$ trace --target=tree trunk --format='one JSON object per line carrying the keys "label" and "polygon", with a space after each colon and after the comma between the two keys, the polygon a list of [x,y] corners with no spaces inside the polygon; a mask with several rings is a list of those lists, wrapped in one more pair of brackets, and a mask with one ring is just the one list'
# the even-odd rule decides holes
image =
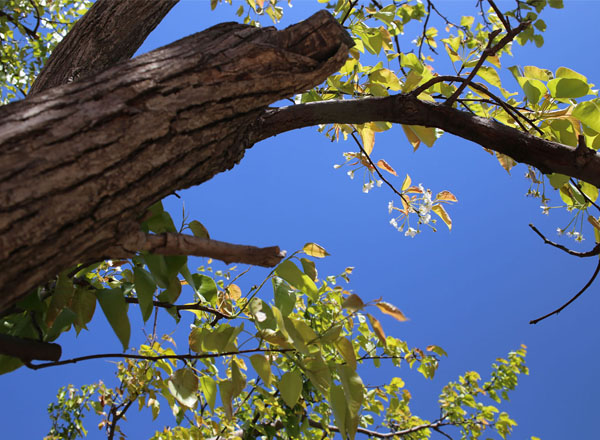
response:
{"label": "tree trunk", "polygon": [[129,252],[128,243],[138,241],[139,223],[148,206],[176,190],[199,184],[234,166],[250,145],[246,135],[259,114],[271,103],[317,85],[343,65],[353,41],[329,13],[320,12],[305,21],[279,32],[272,28],[261,29],[233,23],[222,24],[112,68],[94,77],[46,91],[25,100],[0,108],[0,272],[0,311],[60,271],[83,261],[92,261],[108,257],[107,250],[122,246],[124,253]]}

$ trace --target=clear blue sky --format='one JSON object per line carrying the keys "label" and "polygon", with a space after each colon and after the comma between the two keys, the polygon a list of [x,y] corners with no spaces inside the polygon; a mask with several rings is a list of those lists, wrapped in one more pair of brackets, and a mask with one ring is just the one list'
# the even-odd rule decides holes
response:
{"label": "clear blue sky", "polygon": [[[318,266],[320,275],[338,274],[347,266],[356,266],[350,287],[365,300],[381,297],[401,308],[411,319],[406,323],[381,319],[386,333],[405,339],[411,346],[441,345],[450,355],[443,360],[435,380],[428,381],[407,369],[386,372],[402,376],[413,395],[413,411],[424,418],[437,418],[437,396],[443,385],[468,370],[476,370],[486,377],[495,358],[526,343],[531,376],[523,378],[507,409],[519,424],[512,439],[528,439],[532,434],[547,440],[570,438],[595,438],[600,385],[596,379],[599,341],[597,316],[600,311],[599,289],[596,285],[566,311],[533,327],[528,321],[555,308],[569,298],[589,279],[597,260],[581,260],[544,245],[526,226],[531,222],[555,239],[554,230],[565,225],[567,216],[553,212],[548,216],[541,215],[539,200],[523,197],[528,187],[524,178],[525,166],[517,166],[510,177],[491,156],[475,145],[446,134],[430,149],[422,146],[415,154],[399,128],[377,136],[374,158],[384,158],[402,175],[409,173],[415,183],[421,182],[435,193],[446,188],[459,197],[459,203],[449,209],[455,225],[450,233],[441,224],[436,234],[428,230],[411,240],[388,225],[387,202],[393,198],[391,192],[381,187],[366,195],[361,192],[360,181],[350,181],[343,170],[334,170],[332,165],[342,162],[342,152],[355,149],[351,143],[331,143],[311,128],[277,136],[254,146],[236,168],[181,194],[190,218],[202,221],[215,239],[243,244],[275,245],[292,252],[310,240],[323,245],[331,255]],[[24,369],[0,378],[2,438],[40,439],[50,428],[45,409],[61,385],[90,383],[100,378],[112,385],[114,368],[108,361],[94,361],[74,366],[34,371]],[[543,17],[548,25],[543,48],[513,46],[514,62],[505,59],[504,64],[533,65],[553,70],[564,65],[600,82],[597,42],[600,1],[567,1],[564,11],[549,10]],[[139,51],[143,53],[219,22],[235,20],[235,7],[222,6],[210,13],[209,1],[181,0]],[[92,324],[92,332],[62,337],[63,358],[94,353],[120,351],[120,344],[99,312]],[[123,427],[130,439],[147,437],[162,425],[150,426],[148,415],[138,416],[133,409]],[[283,26],[307,17],[320,7],[314,0],[295,0],[293,9],[286,8]],[[437,7],[452,14],[475,15],[475,1],[439,1]],[[91,416],[87,424],[90,439],[104,438]],[[174,197],[165,203],[177,218],[183,203]],[[594,246],[590,231],[582,245],[565,242],[580,251]],[[141,324],[133,312],[132,329],[139,334],[131,343],[141,342]],[[167,424],[173,422],[166,404],[160,422]],[[378,384],[376,375],[364,380],[371,385]]]}

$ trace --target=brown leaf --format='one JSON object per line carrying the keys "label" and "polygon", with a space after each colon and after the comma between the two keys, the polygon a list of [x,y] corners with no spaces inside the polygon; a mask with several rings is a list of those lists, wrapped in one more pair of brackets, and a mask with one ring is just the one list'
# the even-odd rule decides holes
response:
{"label": "brown leaf", "polygon": [[371,315],[367,314],[368,317],[372,328],[377,337],[384,346],[386,346],[387,345],[386,338],[385,334],[379,321]]}
{"label": "brown leaf", "polygon": [[381,159],[377,162],[377,166],[382,169],[394,175],[394,176],[398,176],[396,172],[385,160]]}
{"label": "brown leaf", "polygon": [[343,302],[342,307],[345,308],[350,309],[352,312],[357,311],[363,309],[365,305],[361,298],[358,295],[354,294],[350,294]]}
{"label": "brown leaf", "polygon": [[401,322],[407,321],[408,319],[403,313],[403,312],[391,303],[381,301],[375,304],[381,311],[381,312],[390,316]]}
{"label": "brown leaf", "polygon": [[235,284],[231,284],[227,287],[227,291],[228,293],[230,298],[234,300],[237,300],[241,298],[242,294],[240,287]]}
{"label": "brown leaf", "polygon": [[437,194],[436,199],[437,200],[442,201],[442,200],[446,201],[457,202],[458,201],[456,197],[450,192],[446,190],[444,190]]}

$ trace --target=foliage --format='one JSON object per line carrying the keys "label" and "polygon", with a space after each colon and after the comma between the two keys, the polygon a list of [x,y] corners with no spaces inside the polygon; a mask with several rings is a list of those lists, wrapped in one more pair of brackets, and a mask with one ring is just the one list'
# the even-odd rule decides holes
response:
{"label": "foliage", "polygon": [[[311,243],[290,256],[256,285],[242,289],[233,269],[215,272],[210,266],[190,272],[187,257],[142,253],[129,260],[102,262],[70,268],[19,302],[0,322],[0,333],[54,342],[66,330],[84,331],[97,310],[102,310],[124,350],[117,368],[118,385],[112,389],[101,382],[77,390],[70,386],[59,391],[57,403],[48,407],[53,425],[47,439],[84,437],[82,419],[86,409],[98,414],[109,438],[122,433],[119,422],[136,402],[139,409],[149,408],[155,419],[166,404],[175,417],[176,426],[155,434],[155,438],[256,437],[320,438],[336,434],[353,439],[358,432],[374,437],[410,435],[411,439],[427,438],[448,428],[461,431],[462,438],[475,439],[492,430],[505,439],[515,422],[497,406],[517,384],[517,375],[526,374],[524,346],[495,363],[489,381],[482,382],[479,373],[469,372],[441,390],[439,418],[431,420],[414,415],[410,409],[411,395],[400,376],[368,388],[363,382],[365,366],[380,367],[384,361],[417,369],[425,378],[433,378],[444,351],[439,347],[411,348],[406,342],[386,334],[376,315],[381,312],[403,322],[406,318],[400,309],[382,299],[369,304],[338,283],[349,280],[352,269],[320,280],[313,259],[328,255],[321,246]],[[501,13],[485,1],[480,2],[482,17],[464,16],[455,23],[441,13],[431,1],[371,2],[318,0],[345,25],[356,43],[346,64],[322,85],[295,97],[297,103],[411,93],[425,101],[442,102],[552,141],[597,150],[600,146],[600,100],[587,77],[563,66],[554,72],[534,66],[501,67],[516,43],[542,45],[546,26],[540,15],[545,7],[562,8],[562,0],[517,2],[517,8]],[[458,198],[447,189],[436,192],[413,183],[408,173],[399,173],[383,158],[373,159],[376,134],[390,129],[392,124],[382,121],[363,124],[334,124],[318,128],[331,140],[351,139],[357,149],[343,154],[350,178],[363,174],[362,189],[365,193],[385,183],[395,191],[400,201],[389,201],[390,224],[412,238],[426,225],[435,229],[436,216],[450,229],[453,223],[446,207]],[[50,51],[87,6],[86,2],[30,2],[14,0],[0,3],[3,103],[24,95]],[[540,198],[543,211],[562,206],[573,212],[571,224],[559,229],[581,241],[583,218],[589,221],[600,243],[600,220],[588,212],[598,197],[598,189],[587,183],[529,168],[526,177],[532,182],[529,194]],[[162,308],[179,324],[183,311],[194,315],[185,355],[170,336],[149,335],[145,344],[130,350],[129,306],[133,304],[145,323]],[[153,206],[141,229],[159,234],[189,229],[197,236],[208,237],[208,233],[198,220],[177,227],[159,202]],[[247,0],[236,12],[247,23],[258,25],[265,14],[277,23],[285,10],[277,0]],[[412,148],[432,147],[442,133],[437,128],[405,125],[402,130]],[[18,359],[0,355],[0,374],[9,372],[23,365]],[[453,75],[440,75],[434,66],[434,57],[446,57]],[[413,50],[402,51],[400,40],[417,30]],[[509,157],[496,154],[499,163],[509,172],[516,163]],[[559,205],[550,206],[550,188],[557,190]],[[400,174],[405,176],[399,186],[389,182]],[[61,362],[33,366],[37,368],[56,366]],[[273,295],[258,295],[272,286]],[[516,92],[506,85],[515,79]],[[210,0],[213,10],[222,1]]]}
{"label": "foliage", "polygon": [[24,98],[37,75],[55,46],[61,41],[76,20],[86,12],[91,2],[87,0],[63,0],[59,1],[45,0],[34,1],[22,0],[3,0],[0,4],[0,39],[3,43],[0,47],[0,56],[2,61],[0,65],[0,83],[2,87],[0,98],[0,103],[4,104],[17,98]]}

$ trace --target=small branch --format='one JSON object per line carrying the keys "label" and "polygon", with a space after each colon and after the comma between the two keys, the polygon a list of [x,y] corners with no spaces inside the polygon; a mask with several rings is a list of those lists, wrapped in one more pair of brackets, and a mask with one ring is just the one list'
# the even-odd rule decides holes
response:
{"label": "small branch", "polygon": [[[444,418],[431,423],[426,423],[402,430],[385,433],[383,433],[365,428],[358,427],[356,432],[362,434],[377,438],[392,438],[396,436],[403,436],[426,429],[431,429],[436,430],[440,427],[450,425],[452,424],[448,422],[444,422]],[[324,430],[327,429],[333,432],[340,432],[338,427],[331,425],[325,426],[320,423],[309,418],[308,421],[311,427]]]}
{"label": "small branch", "polygon": [[[220,319],[234,319],[234,317],[229,315],[225,314],[218,310],[210,307],[204,306],[198,303],[188,304],[183,304],[177,305],[166,302],[157,301],[153,301],[153,306],[168,309],[174,308],[178,312],[182,310],[197,310],[202,311],[213,314]],[[127,303],[134,304],[139,304],[138,298],[130,297],[126,297],[125,300]]]}
{"label": "small branch", "polygon": [[600,271],[600,259],[592,276],[585,286],[574,296],[567,302],[557,309],[539,318],[530,321],[530,324],[536,324],[541,321],[553,315],[558,314],[572,303],[588,289],[594,281]]}
{"label": "small branch", "polygon": [[600,255],[600,243],[597,243],[592,250],[585,252],[580,252],[572,250],[561,244],[554,242],[550,240],[545,236],[532,224],[528,225],[536,234],[542,238],[545,244],[548,244],[561,250],[571,255],[583,258],[588,257]]}
{"label": "small branch", "polygon": [[358,0],[354,0],[356,1],[350,1],[348,10],[345,14],[341,21],[340,20],[340,25],[344,26],[344,23],[348,17],[352,10],[358,2]]}
{"label": "small branch", "polygon": [[574,178],[570,178],[570,181],[573,185],[587,202],[594,206],[594,207],[600,211],[600,206],[599,206],[586,195],[582,190],[579,184],[575,182]]}
{"label": "small branch", "polygon": [[530,22],[523,22],[516,28],[508,32],[499,42],[492,46],[493,40],[501,31],[498,29],[489,34],[489,40],[487,46],[481,55],[481,56],[477,63],[468,76],[465,82],[462,83],[450,98],[445,103],[446,105],[451,106],[461,94],[466,86],[469,85],[487,58],[489,56],[493,56],[516,37],[519,33],[529,26]]}
{"label": "small branch", "polygon": [[106,359],[110,358],[133,359],[155,361],[167,359],[188,360],[211,358],[216,358],[226,356],[239,355],[253,353],[268,353],[275,352],[280,353],[292,351],[294,349],[250,349],[231,352],[215,353],[205,353],[194,355],[190,354],[184,355],[169,355],[151,356],[120,353],[113,353],[97,354],[73,358],[61,361],[38,364],[25,364],[31,369],[36,370],[45,368],[70,364],[95,359]]}
{"label": "small branch", "polygon": [[38,360],[57,361],[60,359],[62,351],[61,346],[57,344],[22,338],[5,334],[0,334],[0,354],[18,358],[27,363],[32,360]]}
{"label": "small branch", "polygon": [[376,172],[379,178],[396,194],[410,207],[410,200],[407,200],[406,196],[398,191],[382,174],[370,157],[370,156],[364,149],[362,145],[356,137],[353,131],[351,135],[357,144],[362,154],[365,156],[375,172]]}
{"label": "small branch", "polygon": [[511,31],[511,27],[509,21],[502,12],[498,8],[493,0],[488,0],[488,2],[502,23],[506,31],[509,32]]}
{"label": "small branch", "polygon": [[189,255],[213,258],[223,261],[227,264],[234,263],[242,263],[266,267],[275,267],[286,255],[276,246],[261,248],[244,245],[237,245],[210,239],[202,238],[186,234],[168,233],[158,235],[147,234],[141,233],[126,238],[122,243],[107,250],[107,256],[114,258],[128,258],[141,251],[145,251],[161,255]]}

